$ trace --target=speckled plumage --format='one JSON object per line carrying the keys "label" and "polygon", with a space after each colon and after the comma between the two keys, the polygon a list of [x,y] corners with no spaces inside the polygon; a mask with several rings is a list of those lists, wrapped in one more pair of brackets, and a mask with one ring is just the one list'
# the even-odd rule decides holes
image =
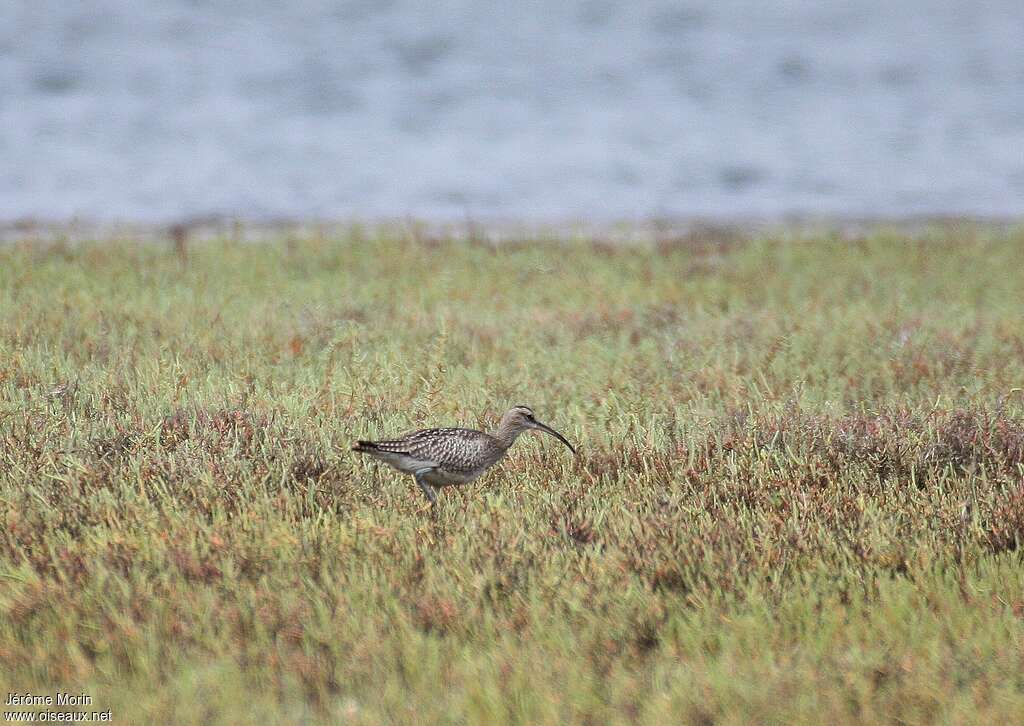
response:
{"label": "speckled plumage", "polygon": [[534,418],[533,410],[525,406],[517,406],[507,411],[494,434],[463,428],[439,428],[416,431],[396,439],[377,441],[360,441],[353,447],[354,451],[372,456],[405,473],[412,474],[432,505],[436,502],[435,488],[466,483],[475,479],[500,460],[522,431],[536,428],[554,436],[576,453],[570,443],[560,434]]}

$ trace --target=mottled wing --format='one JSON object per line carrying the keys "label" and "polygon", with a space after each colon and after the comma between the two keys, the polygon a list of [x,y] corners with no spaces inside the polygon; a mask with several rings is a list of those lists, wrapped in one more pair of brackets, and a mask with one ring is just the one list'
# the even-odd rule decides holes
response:
{"label": "mottled wing", "polygon": [[440,469],[459,474],[467,474],[478,469],[488,457],[489,450],[494,446],[493,440],[485,433],[468,429],[454,428],[421,430],[404,439],[413,455],[419,458],[425,458],[435,462]]}

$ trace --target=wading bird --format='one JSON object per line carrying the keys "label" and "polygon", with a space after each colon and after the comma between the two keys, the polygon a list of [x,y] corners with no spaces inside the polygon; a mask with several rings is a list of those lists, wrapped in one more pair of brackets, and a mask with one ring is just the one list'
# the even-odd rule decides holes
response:
{"label": "wading bird", "polygon": [[536,420],[533,410],[526,406],[517,405],[504,414],[498,427],[493,433],[461,428],[444,428],[420,430],[392,440],[374,441],[358,441],[352,450],[381,460],[400,471],[412,475],[432,506],[436,504],[436,488],[467,483],[475,479],[500,460],[522,432],[529,429],[536,429],[552,435],[567,446],[575,455],[576,451],[564,436],[545,424]]}

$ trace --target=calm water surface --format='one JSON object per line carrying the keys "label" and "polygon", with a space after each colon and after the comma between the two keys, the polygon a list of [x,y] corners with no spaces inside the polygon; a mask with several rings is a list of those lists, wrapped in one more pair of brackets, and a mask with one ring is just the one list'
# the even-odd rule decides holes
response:
{"label": "calm water surface", "polygon": [[409,215],[431,218],[613,219],[668,215],[773,216],[786,214],[897,215],[929,213],[1024,214],[1024,1],[912,0],[749,2],[411,2],[96,0],[6,0],[0,25],[0,219],[23,217],[164,220],[203,214],[334,218]]}

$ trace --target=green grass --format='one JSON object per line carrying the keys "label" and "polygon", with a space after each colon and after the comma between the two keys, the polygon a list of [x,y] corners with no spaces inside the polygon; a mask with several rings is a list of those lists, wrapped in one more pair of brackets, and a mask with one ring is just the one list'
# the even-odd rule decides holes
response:
{"label": "green grass", "polygon": [[[409,722],[1013,723],[1024,709],[1024,446],[1024,234],[955,228],[912,236],[880,233],[867,239],[683,239],[621,249],[587,241],[511,244],[498,249],[466,242],[366,238],[194,245],[187,253],[129,242],[6,247],[0,253],[0,678],[5,691],[86,692],[119,723]],[[463,489],[444,491],[432,516],[411,479],[349,452],[351,442],[429,425],[489,426],[515,403],[525,403],[579,446],[576,460],[554,439],[526,435],[500,467]]]}

